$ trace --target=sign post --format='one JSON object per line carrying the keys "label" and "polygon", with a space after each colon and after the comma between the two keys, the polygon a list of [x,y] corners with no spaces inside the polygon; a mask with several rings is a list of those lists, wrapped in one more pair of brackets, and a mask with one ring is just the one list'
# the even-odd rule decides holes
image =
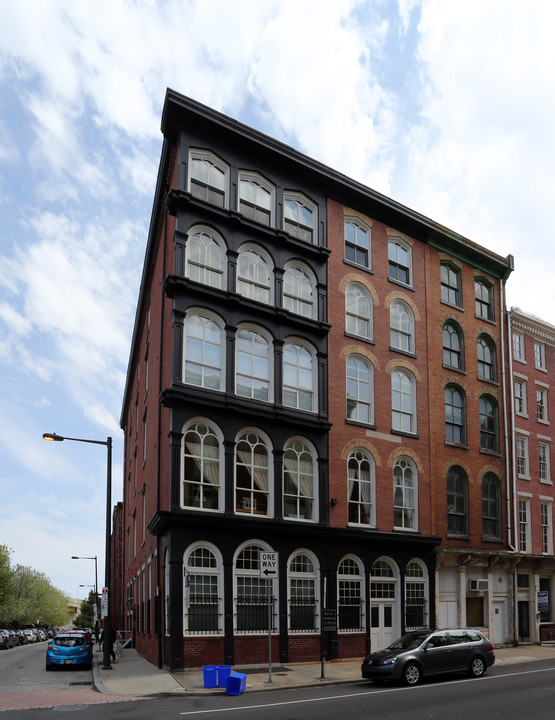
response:
{"label": "sign post", "polygon": [[260,551],[259,556],[260,577],[267,579],[268,593],[268,658],[269,676],[268,683],[272,684],[272,661],[271,657],[272,653],[271,645],[272,639],[272,607],[273,589],[274,585],[273,580],[278,577],[278,552],[272,552]]}

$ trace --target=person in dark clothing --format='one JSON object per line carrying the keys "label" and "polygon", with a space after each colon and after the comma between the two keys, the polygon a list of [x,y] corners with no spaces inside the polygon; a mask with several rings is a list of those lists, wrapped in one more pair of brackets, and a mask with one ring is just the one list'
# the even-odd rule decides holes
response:
{"label": "person in dark clothing", "polygon": [[[110,627],[110,636],[108,642],[109,642],[110,654],[112,661],[116,661],[116,657],[114,648],[114,644],[117,638],[116,632]],[[100,646],[103,647],[104,637],[105,639],[105,633],[103,628],[100,637]]]}

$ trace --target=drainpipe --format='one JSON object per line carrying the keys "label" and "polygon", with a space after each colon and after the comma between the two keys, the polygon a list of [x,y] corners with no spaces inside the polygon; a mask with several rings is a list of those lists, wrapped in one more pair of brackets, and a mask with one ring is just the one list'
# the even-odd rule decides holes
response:
{"label": "drainpipe", "polygon": [[[512,551],[518,552],[517,513],[516,461],[514,449],[515,426],[514,405],[514,392],[513,373],[512,350],[512,320],[513,310],[507,311],[508,345],[510,390],[509,394],[510,404],[510,429],[513,445],[510,456],[508,450],[507,416],[506,403],[504,403],[505,433],[506,466],[507,480],[511,477],[512,493],[513,501],[511,510],[509,483],[507,481],[507,507],[508,525],[510,529],[510,517],[512,511],[514,535],[514,540],[511,542],[511,534],[509,531],[509,546]],[[507,397],[505,385],[504,387],[504,396]]]}

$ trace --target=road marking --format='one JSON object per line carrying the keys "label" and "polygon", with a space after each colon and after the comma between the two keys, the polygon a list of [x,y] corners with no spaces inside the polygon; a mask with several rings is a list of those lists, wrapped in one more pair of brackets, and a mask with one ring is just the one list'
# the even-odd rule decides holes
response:
{"label": "road marking", "polygon": [[[302,704],[317,702],[324,702],[332,700],[340,700],[368,695],[383,694],[394,692],[406,691],[413,692],[430,686],[431,685],[421,685],[410,687],[396,687],[376,689],[361,692],[318,698],[310,698],[298,700],[269,703],[249,706],[227,707],[217,709],[188,711],[179,713],[181,715],[188,716],[224,712],[229,713],[234,711],[255,710],[263,708]],[[460,684],[464,682],[474,682],[486,680],[491,681],[498,679],[516,676],[546,672],[553,672],[553,668],[546,668],[534,670],[510,673],[497,676],[485,675],[480,678],[468,678],[464,680],[459,679],[450,681],[443,682],[437,687],[443,687],[450,684]]]}

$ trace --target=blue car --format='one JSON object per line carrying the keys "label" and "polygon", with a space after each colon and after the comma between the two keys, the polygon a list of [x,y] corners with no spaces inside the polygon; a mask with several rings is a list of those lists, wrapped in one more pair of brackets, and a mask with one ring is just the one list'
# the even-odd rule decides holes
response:
{"label": "blue car", "polygon": [[56,665],[60,665],[73,666],[77,665],[84,666],[84,669],[90,669],[92,661],[92,647],[86,635],[82,634],[69,633],[56,635],[49,643],[46,654],[46,670],[49,671]]}

